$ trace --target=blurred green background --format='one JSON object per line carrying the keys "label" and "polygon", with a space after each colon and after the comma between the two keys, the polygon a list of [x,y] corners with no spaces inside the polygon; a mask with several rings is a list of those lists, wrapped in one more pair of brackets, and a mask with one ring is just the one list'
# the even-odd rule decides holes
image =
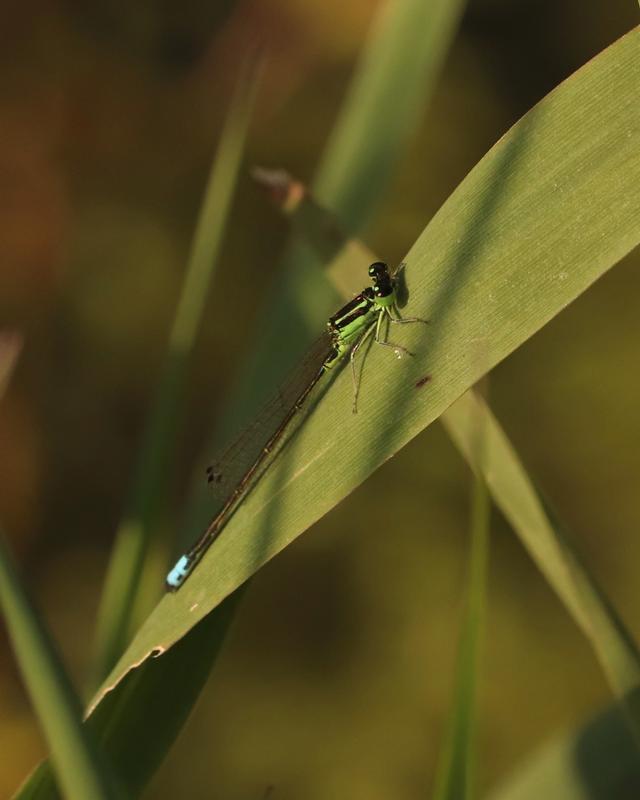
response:
{"label": "blurred green background", "polygon": [[[23,330],[27,344],[15,379],[0,407],[0,518],[80,689],[86,684],[97,605],[114,530],[120,518],[153,386],[157,376],[214,147],[247,43],[266,33],[272,47],[260,93],[245,165],[282,166],[310,181],[377,6],[373,0],[271,0],[129,4],[115,0],[3,3],[0,9],[0,317],[2,326]],[[428,796],[449,702],[465,575],[469,482],[466,468],[439,427],[435,424],[311,531],[261,571],[251,584],[207,691],[146,796],[260,800],[267,786],[275,786],[273,798],[415,798]],[[639,559],[640,379],[637,359],[639,262],[636,252],[492,373],[491,405],[633,634],[640,629]],[[365,238],[388,262],[398,262],[440,204],[506,128],[570,73],[637,23],[638,7],[632,0],[472,0],[422,123]],[[487,789],[554,733],[581,721],[610,698],[588,646],[497,514],[493,517],[489,612],[480,697],[479,785]],[[199,443],[212,427],[256,333],[252,323],[276,273],[288,228],[243,171],[216,281],[216,299],[195,356],[188,423],[182,434],[163,526],[167,536],[179,522]],[[9,795],[46,750],[4,637],[0,657],[0,797]]]}

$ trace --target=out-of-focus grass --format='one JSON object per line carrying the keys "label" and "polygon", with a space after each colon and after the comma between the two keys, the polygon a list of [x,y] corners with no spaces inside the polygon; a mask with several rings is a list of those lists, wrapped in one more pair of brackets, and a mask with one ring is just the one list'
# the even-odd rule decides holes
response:
{"label": "out-of-focus grass", "polygon": [[50,748],[52,763],[60,786],[69,800],[84,800],[90,798],[106,800],[125,796],[116,787],[114,776],[103,762],[93,740],[92,732],[82,725],[82,708],[51,639],[27,596],[15,569],[4,539],[4,533],[0,530],[0,602],[13,650],[19,665],[22,676]]}
{"label": "out-of-focus grass", "polygon": [[[22,676],[50,746],[52,762],[60,785],[70,800],[83,800],[90,797],[99,800],[124,796],[116,788],[113,776],[102,762],[89,731],[83,727],[81,706],[50,637],[28,597],[17,574],[2,530],[0,530],[0,604],[13,650],[18,662]],[[0,338],[0,400],[3,395],[20,352],[21,340],[17,334],[2,334]]]}
{"label": "out-of-focus grass", "polygon": [[640,784],[640,766],[637,745],[619,708],[615,707],[601,713],[581,727],[556,736],[531,756],[487,795],[487,800],[538,800],[544,797],[553,800],[636,800]]}
{"label": "out-of-focus grass", "polygon": [[448,724],[433,795],[434,800],[469,800],[476,795],[475,788],[477,755],[475,738],[477,721],[477,689],[479,682],[481,643],[486,613],[486,591],[489,556],[489,541],[491,510],[490,496],[484,478],[484,469],[486,445],[485,421],[478,413],[471,424],[475,431],[472,447],[478,463],[482,466],[474,476],[473,485],[471,524],[471,540],[465,613],[456,660],[456,677]]}
{"label": "out-of-focus grass", "polygon": [[488,444],[485,476],[496,504],[511,524],[551,585],[565,604],[575,620],[592,644],[612,689],[628,713],[629,720],[636,732],[640,732],[640,715],[638,704],[640,689],[640,658],[637,646],[574,549],[558,522],[551,518],[511,445],[488,408],[475,396],[467,394],[443,415],[443,422],[454,442],[476,470],[483,469],[475,460],[470,444],[472,432],[468,420],[478,416],[484,420]]}
{"label": "out-of-focus grass", "polygon": [[405,0],[383,4],[353,78],[341,113],[334,126],[313,183],[314,192],[322,203],[333,211],[350,232],[362,230],[378,208],[391,179],[393,169],[424,112],[465,6],[465,0]]}
{"label": "out-of-focus grass", "polygon": [[[241,163],[261,66],[255,56],[246,65],[238,80],[237,88],[223,128],[197,224],[183,286],[169,340],[167,355],[142,445],[128,507],[118,529],[108,571],[98,618],[95,664],[95,686],[105,677],[121,653],[130,636],[134,610],[141,614],[141,590],[145,589],[144,570],[156,523],[163,509],[164,492],[171,473],[171,463],[183,413],[183,401],[188,383],[190,358],[201,323],[225,230]],[[154,570],[151,578],[156,586],[160,585]]]}
{"label": "out-of-focus grass", "polygon": [[[337,124],[337,139],[360,141],[366,135],[371,139],[379,138],[386,143],[375,161],[361,164],[355,152],[342,174],[350,193],[357,185],[361,195],[373,179],[381,191],[393,165],[403,151],[417,121],[420,107],[426,104],[429,89],[433,84],[462,6],[459,2],[426,4],[412,0],[402,3],[390,3],[375,24],[375,33],[366,51],[366,67],[359,67],[357,80]],[[176,714],[166,711],[156,717],[153,736],[149,735],[149,705],[139,686],[154,684],[149,674],[158,675],[158,665],[150,662],[136,678],[136,691],[112,693],[110,701],[91,720],[104,733],[103,742],[110,752],[119,754],[118,763],[132,765],[126,776],[127,785],[140,786],[148,779],[159,758],[173,741],[198,693],[224,634],[228,615],[215,612],[198,627],[209,648],[200,648],[196,670],[189,675],[187,663],[193,663],[191,643],[185,640],[171,659],[163,659],[160,682],[165,686],[178,684],[192,693],[190,701],[171,688]],[[309,338],[307,333],[283,337],[271,324],[292,318],[292,311],[299,307],[300,297],[296,297],[296,287],[313,300],[316,313],[324,314],[318,295],[324,295],[327,308],[330,294],[323,279],[297,260],[295,279],[286,281],[278,288],[278,301],[268,305],[269,325],[262,326],[253,365],[263,364],[262,374],[273,380],[273,353],[287,361],[299,338]],[[374,66],[382,63],[393,66],[395,75],[402,75],[404,92],[394,100],[394,111],[405,123],[400,127],[387,115],[379,116],[375,104],[386,96],[389,100],[391,89],[385,71]],[[117,651],[125,629],[110,622],[106,629],[113,632],[102,636],[100,664],[106,665]],[[196,494],[195,509],[191,516],[191,535],[196,535],[208,517],[208,504],[202,493]],[[37,797],[50,796],[52,784],[45,764],[33,777]],[[355,213],[368,216],[381,199],[370,194]],[[334,145],[334,154],[325,160],[318,179],[328,170],[335,169],[334,161],[343,150]],[[242,411],[242,402],[233,402],[234,415],[242,417],[255,401],[254,391],[243,393],[253,398]],[[254,388],[263,382],[260,369],[250,369],[248,381]],[[113,603],[123,609],[106,616],[127,621],[129,614],[117,597]],[[338,205],[343,189],[336,187],[332,200]],[[125,717],[135,722],[125,734]],[[425,31],[429,31],[430,49],[424,46]],[[374,79],[367,79],[367,72],[375,69]],[[124,556],[125,569],[132,573]]]}

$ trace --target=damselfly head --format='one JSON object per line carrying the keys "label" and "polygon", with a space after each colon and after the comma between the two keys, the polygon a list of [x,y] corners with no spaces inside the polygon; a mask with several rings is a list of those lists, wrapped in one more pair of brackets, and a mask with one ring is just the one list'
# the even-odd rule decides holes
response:
{"label": "damselfly head", "polygon": [[389,274],[389,270],[387,264],[383,262],[374,262],[369,266],[368,273],[371,278],[375,280],[381,277]]}
{"label": "damselfly head", "polygon": [[374,291],[376,296],[381,298],[388,297],[393,293],[393,284],[387,264],[383,262],[375,262],[370,265],[368,272],[372,280]]}

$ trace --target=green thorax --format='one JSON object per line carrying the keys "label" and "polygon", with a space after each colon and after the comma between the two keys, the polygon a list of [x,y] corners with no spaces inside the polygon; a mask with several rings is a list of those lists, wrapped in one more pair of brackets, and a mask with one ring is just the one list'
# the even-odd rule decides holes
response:
{"label": "green thorax", "polygon": [[332,353],[325,363],[325,367],[329,368],[354,346],[357,342],[378,320],[381,314],[395,304],[395,289],[393,280],[386,265],[380,262],[370,265],[369,274],[372,280],[372,286],[368,287],[346,304],[333,316],[328,320],[327,327],[334,348]]}

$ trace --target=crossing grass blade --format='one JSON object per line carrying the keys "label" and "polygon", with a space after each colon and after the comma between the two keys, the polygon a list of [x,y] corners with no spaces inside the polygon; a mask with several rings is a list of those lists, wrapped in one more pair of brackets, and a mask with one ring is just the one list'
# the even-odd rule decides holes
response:
{"label": "crossing grass blade", "polygon": [[480,413],[469,423],[473,431],[470,446],[480,468],[474,476],[471,509],[471,547],[469,557],[469,573],[465,613],[456,661],[453,700],[449,714],[448,726],[436,779],[433,800],[470,800],[474,795],[476,753],[475,744],[477,696],[482,633],[484,629],[486,606],[486,590],[489,554],[490,496],[485,482],[487,438],[484,419]]}
{"label": "crossing grass blade", "polygon": [[592,645],[612,689],[627,713],[627,717],[640,743],[640,656],[637,646],[576,551],[558,521],[552,517],[495,417],[479,397],[467,392],[443,416],[443,423],[454,442],[475,470],[481,470],[469,447],[471,431],[467,425],[470,418],[482,417],[487,431],[487,466],[483,471],[495,502],[514,529],[532,557]]}
{"label": "crossing grass blade", "polygon": [[386,191],[393,169],[425,110],[466,4],[463,0],[401,0],[383,3],[351,83],[342,112],[334,126],[313,184],[314,193],[324,205],[332,210],[349,231],[359,231],[371,219]]}
{"label": "crossing grass blade", "polygon": [[[164,366],[145,433],[128,507],[117,531],[100,607],[95,651],[94,686],[108,673],[130,637],[132,612],[139,609],[145,584],[143,571],[156,521],[160,512],[183,410],[183,398],[186,390],[190,357],[203,316],[209,287],[212,282],[241,164],[260,71],[259,57],[253,56],[241,74],[220,138],[194,236],[188,265],[171,332]],[[157,587],[162,584],[154,573]]]}

